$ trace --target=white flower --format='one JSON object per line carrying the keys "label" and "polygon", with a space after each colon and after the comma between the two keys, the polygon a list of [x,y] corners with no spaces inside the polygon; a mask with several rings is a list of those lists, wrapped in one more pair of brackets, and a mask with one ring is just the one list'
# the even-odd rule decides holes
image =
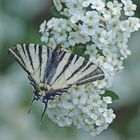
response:
{"label": "white flower", "polygon": [[120,13],[122,9],[122,3],[117,3],[119,2],[115,0],[114,2],[109,2],[107,3],[107,7],[110,8],[110,9],[112,13],[112,14],[116,15],[120,14]]}
{"label": "white flower", "polygon": [[62,107],[65,109],[69,109],[67,110],[72,109],[75,107],[73,103],[73,100],[72,100],[70,95],[65,93],[62,95],[62,100],[64,100],[63,104],[62,102]]}
{"label": "white flower", "polygon": [[140,19],[139,19],[135,17],[129,17],[128,19],[129,25],[129,29],[131,32],[139,30],[140,26]]}
{"label": "white flower", "polygon": [[57,44],[55,40],[56,39],[50,38],[49,39],[49,40],[47,44],[47,45],[53,47],[51,48],[55,48],[57,45]]}
{"label": "white flower", "polygon": [[98,113],[97,109],[95,109],[95,107],[91,109],[88,110],[90,111],[87,112],[92,120],[92,121],[95,120],[93,121],[97,120],[98,116],[97,117]]}
{"label": "white flower", "polygon": [[70,45],[74,46],[77,42],[77,40],[79,33],[75,32],[70,32],[69,35],[68,40],[70,44]]}
{"label": "white flower", "polygon": [[90,4],[90,0],[79,0],[79,2],[81,2],[83,7],[88,7]]}
{"label": "white flower", "polygon": [[39,32],[44,33],[46,29],[46,20],[44,20],[44,22],[40,25],[40,29]]}
{"label": "white flower", "polygon": [[58,124],[60,127],[69,126],[72,124],[72,120],[68,117],[61,116],[60,118],[57,118],[57,120],[59,123]]}
{"label": "white flower", "polygon": [[69,9],[69,14],[71,15],[76,14],[80,14],[82,10],[81,2],[80,4],[78,1],[79,0],[72,0],[70,1],[66,1],[66,5]]}
{"label": "white flower", "polygon": [[66,41],[61,42],[61,46],[64,48],[69,48],[70,47],[70,43],[66,40]]}
{"label": "white flower", "polygon": [[79,114],[79,109],[78,108],[74,108],[70,110],[69,109],[69,113],[68,116],[71,117],[78,116]]}
{"label": "white flower", "polygon": [[81,104],[85,104],[87,100],[87,94],[84,93],[84,90],[81,86],[77,87],[79,86],[75,87],[73,90],[71,89],[72,90],[71,93],[72,91],[74,95],[73,98],[73,104],[76,105]]}
{"label": "white flower", "polygon": [[87,45],[86,48],[85,54],[89,54],[91,57],[91,55],[95,56],[97,53],[98,52],[95,45],[93,44],[91,45]]}
{"label": "white flower", "polygon": [[86,14],[83,18],[83,22],[87,24],[92,26],[98,24],[99,22],[99,17],[98,12],[94,11],[90,11],[86,12]]}
{"label": "white flower", "polygon": [[134,14],[135,9],[136,11],[136,5],[131,2],[133,1],[129,0],[122,0],[122,1],[124,5],[124,9],[126,17],[127,16],[133,16]]}
{"label": "white flower", "polygon": [[48,43],[49,36],[48,38],[49,34],[49,32],[44,32],[42,36],[41,37],[41,41],[47,43]]}
{"label": "white flower", "polygon": [[95,0],[90,2],[92,2],[91,8],[94,9],[96,9],[98,11],[102,11],[104,9],[105,5],[105,3],[101,0]]}
{"label": "white flower", "polygon": [[67,21],[65,19],[59,18],[61,19],[56,20],[53,25],[54,30],[58,32],[62,32],[63,29],[67,29],[66,28]]}
{"label": "white flower", "polygon": [[58,19],[53,18],[51,19],[47,22],[47,27],[48,29],[52,29],[54,24],[57,20]]}
{"label": "white flower", "polygon": [[112,31],[108,31],[104,30],[102,31],[100,37],[101,35],[100,40],[100,42],[106,45],[110,43],[111,42],[113,38],[111,37],[113,37],[112,34],[113,36]]}
{"label": "white flower", "polygon": [[89,96],[89,103],[96,107],[98,106],[98,102],[101,98],[98,94],[94,94],[96,95],[92,94],[90,95]]}
{"label": "white flower", "polygon": [[96,126],[99,126],[103,124],[104,123],[104,119],[102,115],[98,115],[96,121],[95,122]]}
{"label": "white flower", "polygon": [[62,42],[66,41],[67,37],[67,35],[65,31],[61,31],[63,32],[56,32],[54,33],[54,37],[58,44]]}
{"label": "white flower", "polygon": [[[140,19],[135,17],[129,17],[134,14],[136,7],[131,0],[122,0],[119,2],[116,0],[108,2],[101,0],[55,0],[54,2],[56,7],[58,11],[61,10],[61,14],[66,16],[68,19],[58,18],[51,18],[48,22],[44,21],[40,27],[40,33],[42,34],[41,41],[54,48],[58,45],[61,45],[62,47],[70,49],[75,47],[79,47],[85,50],[84,54],[88,54],[89,60],[98,66],[103,70],[105,77],[103,80],[97,80],[93,82],[84,85],[76,86],[71,86],[66,93],[60,96],[56,96],[53,101],[49,101],[47,111],[47,113],[50,119],[61,127],[75,125],[78,129],[82,128],[89,133],[94,136],[99,134],[108,127],[111,122],[115,119],[115,115],[108,105],[112,103],[112,98],[108,96],[104,97],[105,90],[104,89],[112,87],[112,82],[117,72],[123,69],[123,65],[124,61],[131,53],[128,47],[128,40],[130,37],[132,32],[139,30],[140,26]],[[125,13],[126,17],[123,17]]]}
{"label": "white flower", "polygon": [[56,10],[61,11],[62,9],[62,7],[61,0],[53,0],[54,6],[58,9]]}
{"label": "white flower", "polygon": [[93,29],[97,28],[98,28],[98,27],[90,25],[84,24],[83,25],[79,25],[79,29],[82,34],[84,34],[92,36],[95,34],[95,30]]}
{"label": "white flower", "polygon": [[69,20],[68,22],[67,20],[66,27],[66,31],[70,32],[72,29],[72,25]]}
{"label": "white flower", "polygon": [[131,55],[131,51],[126,48],[124,48],[120,49],[120,51],[121,55],[125,58],[127,58],[128,55]]}
{"label": "white flower", "polygon": [[[104,46],[104,49],[103,46],[101,46],[99,47],[103,49],[103,53],[107,60],[107,62],[111,62],[112,60],[112,52],[109,47],[109,44],[108,46]],[[105,60],[104,59],[104,61],[105,61]]]}
{"label": "white flower", "polygon": [[66,17],[70,17],[69,10],[68,8],[64,8],[63,11],[60,12],[60,14],[66,16]]}
{"label": "white flower", "polygon": [[105,121],[110,124],[113,120],[114,118],[115,120],[116,115],[114,114],[112,109],[110,109],[106,111],[103,113],[104,118],[105,116]]}
{"label": "white flower", "polygon": [[89,36],[85,34],[79,33],[79,35],[77,37],[77,43],[83,43],[84,44],[90,41],[90,37]]}
{"label": "white flower", "polygon": [[121,31],[123,32],[128,30],[130,24],[128,23],[131,23],[127,20],[120,22],[119,26]]}
{"label": "white flower", "polygon": [[111,16],[111,12],[105,9],[104,8],[102,12],[104,20],[107,21],[111,18],[112,14]]}
{"label": "white flower", "polygon": [[104,122],[101,126],[97,127],[96,135],[99,135],[102,131],[107,129],[109,125],[105,123]]}
{"label": "white flower", "polygon": [[112,64],[114,67],[115,71],[118,71],[123,69],[124,68],[123,65],[123,61],[116,59],[112,62]]}
{"label": "white flower", "polygon": [[80,21],[81,17],[81,16],[77,14],[75,14],[70,18],[72,19],[70,19],[72,23],[74,23],[78,22],[79,19]]}
{"label": "white flower", "polygon": [[[85,104],[81,104],[77,106],[82,110],[83,113],[89,114],[90,110],[94,107],[92,105],[87,102]],[[87,100],[88,102],[88,97]]]}
{"label": "white flower", "polygon": [[112,98],[108,96],[104,97],[103,96],[103,101],[108,104],[111,104],[112,102]]}
{"label": "white flower", "polygon": [[104,100],[99,100],[98,103],[97,107],[99,112],[102,112],[100,113],[104,112],[105,109],[106,111],[107,105],[107,104],[102,101]]}

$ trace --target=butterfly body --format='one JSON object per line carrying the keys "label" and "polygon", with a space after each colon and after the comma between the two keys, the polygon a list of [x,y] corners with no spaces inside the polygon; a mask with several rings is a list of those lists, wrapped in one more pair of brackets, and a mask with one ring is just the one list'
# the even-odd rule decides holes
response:
{"label": "butterfly body", "polygon": [[60,95],[64,92],[66,91],[63,89],[52,89],[51,86],[50,86],[46,84],[40,83],[38,87],[35,85],[33,86],[34,92],[34,94],[36,97],[35,96],[36,100],[42,99],[42,103],[43,102],[45,102],[43,100],[48,100],[46,101],[53,100],[56,95]]}
{"label": "butterfly body", "polygon": [[[54,49],[50,47],[44,46],[42,46],[38,44],[18,44],[13,48],[8,50],[9,54],[18,62],[27,73],[34,92],[34,96],[33,101],[42,99],[41,100],[45,105],[45,109],[46,111],[48,101],[53,100],[56,95],[60,95],[65,92],[67,92],[67,89],[74,85],[78,86],[84,84],[98,80],[100,80],[104,79],[104,74],[102,70],[96,65],[90,61],[86,61],[84,58],[70,52],[58,46]],[[45,110],[43,113],[44,114]]]}

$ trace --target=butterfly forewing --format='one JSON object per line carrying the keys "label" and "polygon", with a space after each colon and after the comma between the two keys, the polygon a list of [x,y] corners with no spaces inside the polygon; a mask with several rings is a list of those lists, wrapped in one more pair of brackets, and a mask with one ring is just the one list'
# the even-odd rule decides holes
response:
{"label": "butterfly forewing", "polygon": [[42,83],[50,85],[53,89],[61,89],[69,87],[74,84],[79,85],[94,81],[99,80],[104,78],[104,74],[102,70],[94,64],[92,62],[86,61],[83,57],[79,57],[79,56],[59,47],[55,48],[57,49],[52,49],[51,47],[43,46],[36,44],[17,44],[13,49],[9,49],[9,52],[17,61],[24,69],[28,74],[35,82],[36,83]]}
{"label": "butterfly forewing", "polygon": [[24,69],[34,80],[35,78],[35,81],[39,83],[40,82],[44,80],[45,71],[46,67],[46,65],[48,58],[49,54],[48,54],[51,50],[51,48],[47,48],[46,46],[41,46],[37,44],[38,45],[32,44],[17,44],[13,49],[9,49],[9,54],[13,56],[17,61]]}

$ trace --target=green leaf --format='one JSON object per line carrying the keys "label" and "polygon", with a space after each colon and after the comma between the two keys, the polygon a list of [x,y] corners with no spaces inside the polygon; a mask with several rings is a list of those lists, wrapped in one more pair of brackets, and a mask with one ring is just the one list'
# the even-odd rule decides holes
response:
{"label": "green leaf", "polygon": [[77,56],[81,56],[85,58],[85,60],[87,60],[88,61],[90,57],[89,54],[85,54],[85,48],[81,45],[75,45],[77,46],[72,46],[70,47],[70,51],[74,52],[72,53],[79,55]]}
{"label": "green leaf", "polygon": [[67,19],[67,17],[63,15],[62,16],[58,10],[57,10],[55,6],[54,6],[50,8],[50,10],[52,14],[54,17]]}
{"label": "green leaf", "polygon": [[106,89],[105,94],[103,94],[104,97],[109,96],[111,97],[113,101],[116,100],[120,99],[119,96],[113,91],[107,90]]}
{"label": "green leaf", "polygon": [[90,57],[89,54],[83,54],[82,57],[83,57],[88,61]]}
{"label": "green leaf", "polygon": [[84,49],[82,47],[78,47],[76,46],[72,48],[73,53],[74,53],[80,56],[83,56],[84,52]]}

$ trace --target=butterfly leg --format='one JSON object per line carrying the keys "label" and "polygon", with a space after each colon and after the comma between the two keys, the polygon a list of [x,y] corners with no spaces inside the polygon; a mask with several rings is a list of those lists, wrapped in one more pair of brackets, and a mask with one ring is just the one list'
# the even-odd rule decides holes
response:
{"label": "butterfly leg", "polygon": [[42,119],[46,111],[48,102],[49,100],[53,100],[56,95],[60,95],[65,92],[67,91],[64,90],[52,90],[48,91],[49,92],[45,95],[47,96],[44,96],[42,102],[43,102],[45,106],[43,112],[41,116],[41,119],[40,119],[42,122]]}
{"label": "butterfly leg", "polygon": [[43,112],[41,116],[40,122],[41,122],[46,111],[47,107],[48,101],[47,97],[44,97],[42,102],[43,102],[45,106]]}
{"label": "butterfly leg", "polygon": [[[40,121],[42,121],[43,118],[46,111],[48,102],[49,100],[53,100],[56,94],[49,94],[45,96],[44,95],[42,102],[43,102],[45,106],[42,114],[41,117]],[[60,93],[56,95],[62,95]]]}
{"label": "butterfly leg", "polygon": [[34,95],[29,108],[28,115],[31,111],[31,109],[34,102],[35,101],[40,99],[40,95],[39,94],[35,95],[34,93]]}
{"label": "butterfly leg", "polygon": [[30,114],[32,108],[33,102],[36,100],[33,98],[30,105],[29,109],[28,114]]}

